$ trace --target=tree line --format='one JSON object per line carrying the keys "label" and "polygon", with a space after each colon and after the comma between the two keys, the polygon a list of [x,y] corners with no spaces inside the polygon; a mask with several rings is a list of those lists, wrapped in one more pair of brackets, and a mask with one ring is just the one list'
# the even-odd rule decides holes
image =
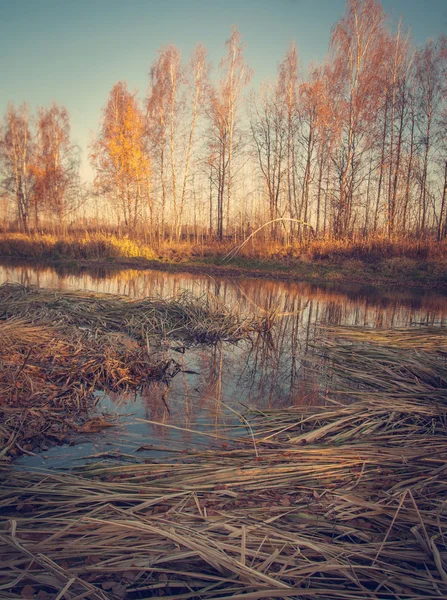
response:
{"label": "tree line", "polygon": [[88,152],[96,177],[90,188],[81,185],[78,174],[79,152],[71,143],[68,110],[55,104],[31,118],[27,106],[8,105],[0,135],[0,158],[3,198],[10,219],[23,231],[50,223],[73,223],[76,219],[115,226],[130,233],[143,229],[152,240],[161,239],[244,237],[269,220],[269,236],[279,240],[299,238],[312,234],[323,237],[424,235],[441,239],[447,237],[447,42],[443,36],[416,49],[402,23],[391,23],[378,0],[347,0],[344,16],[332,28],[328,55],[322,64],[310,66],[305,72],[300,66],[297,48],[292,44],[278,67],[275,80],[262,83],[258,92],[247,90],[253,74],[244,57],[245,44],[234,26],[214,78],[205,47],[197,45],[187,64],[174,44],[161,48],[150,69],[147,95],[142,99],[122,81],[113,86],[102,114],[100,126]]}

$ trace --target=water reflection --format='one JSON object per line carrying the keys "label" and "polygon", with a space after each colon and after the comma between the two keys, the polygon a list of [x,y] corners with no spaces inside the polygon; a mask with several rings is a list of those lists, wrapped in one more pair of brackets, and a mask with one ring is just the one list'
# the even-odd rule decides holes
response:
{"label": "water reflection", "polygon": [[[325,287],[302,283],[254,279],[234,279],[186,274],[172,274],[160,271],[101,271],[83,270],[75,273],[34,265],[3,264],[0,268],[0,282],[10,281],[62,289],[81,289],[126,295],[136,298],[159,295],[170,296],[187,290],[197,295],[213,293],[229,306],[248,313],[276,310],[276,325],[272,343],[242,343],[235,346],[227,344],[210,348],[199,346],[182,355],[167,347],[165,351],[179,363],[181,369],[168,388],[163,382],[153,383],[135,397],[111,396],[108,400],[112,409],[125,413],[133,412],[132,423],[127,426],[126,435],[106,434],[98,440],[96,449],[134,449],[147,443],[171,448],[187,445],[209,445],[209,438],[179,431],[176,427],[207,432],[222,432],[237,420],[234,412],[243,411],[246,406],[265,408],[314,403],[321,401],[327,386],[326,365],[315,360],[314,349],[324,325],[358,325],[372,327],[395,327],[425,325],[446,327],[447,309],[446,297],[439,293],[381,290],[362,287]],[[152,422],[135,421],[135,417]]]}
{"label": "water reflection", "polygon": [[0,282],[9,281],[61,289],[81,289],[126,295],[135,298],[158,295],[169,296],[188,290],[197,295],[211,292],[230,305],[236,305],[249,310],[268,310],[275,309],[281,314],[295,313],[305,309],[308,303],[313,300],[314,309],[319,315],[321,322],[394,327],[422,322],[426,324],[445,324],[446,312],[446,295],[428,290],[390,290],[359,286],[342,286],[334,284],[319,286],[314,284],[249,278],[220,278],[203,275],[157,271],[90,269],[84,268],[80,269],[52,268],[29,263],[21,264],[11,262],[0,266]]}

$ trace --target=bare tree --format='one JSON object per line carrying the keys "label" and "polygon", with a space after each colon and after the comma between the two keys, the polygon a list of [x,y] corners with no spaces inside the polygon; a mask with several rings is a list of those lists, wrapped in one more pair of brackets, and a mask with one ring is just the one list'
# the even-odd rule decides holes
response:
{"label": "bare tree", "polygon": [[181,230],[186,198],[187,187],[193,153],[196,130],[199,117],[203,113],[209,90],[209,79],[210,65],[207,60],[206,48],[199,44],[194,51],[190,61],[189,70],[187,81],[190,91],[191,100],[190,101],[190,119],[187,136],[184,162],[182,191],[180,200],[179,215],[180,217],[178,226],[177,237],[180,237]]}
{"label": "bare tree", "polygon": [[378,0],[347,0],[345,16],[333,27],[331,42],[333,54],[333,95],[340,121],[340,132],[338,149],[333,155],[333,161],[338,177],[338,195],[334,210],[334,234],[341,237],[348,233],[353,218],[353,192],[356,187],[356,180],[361,164],[362,156],[370,139],[370,126],[376,114],[380,96],[380,72],[383,61],[385,14]]}
{"label": "bare tree", "polygon": [[231,209],[233,185],[233,163],[236,144],[238,107],[243,87],[248,84],[252,76],[252,72],[246,64],[243,55],[244,46],[237,28],[233,26],[230,38],[226,43],[227,54],[222,60],[220,64],[222,75],[219,86],[211,89],[209,113],[210,125],[210,154],[215,160],[214,168],[217,175],[217,186],[218,190],[217,205],[217,234],[220,240],[223,236],[223,229],[224,213],[226,217],[226,226],[228,230]]}
{"label": "bare tree", "polygon": [[441,104],[442,107],[439,119],[439,129],[440,151],[439,162],[441,166],[441,172],[443,172],[441,199],[438,222],[437,234],[438,240],[440,240],[447,237],[447,37],[443,36],[440,40],[440,51],[441,73],[442,86],[441,95],[442,93]]}
{"label": "bare tree", "polygon": [[390,146],[390,173],[388,199],[388,235],[392,236],[395,230],[397,218],[401,216],[402,210],[402,201],[398,206],[398,192],[400,187],[399,183],[402,178],[402,159],[405,130],[408,119],[408,76],[411,65],[412,57],[410,51],[408,34],[402,38],[401,31],[401,25],[399,24],[398,34],[395,36],[394,43],[392,78],[394,93],[392,97],[396,104],[397,120],[397,135],[393,134],[393,142]]}
{"label": "bare tree", "polygon": [[299,83],[298,78],[298,55],[296,45],[292,44],[285,57],[280,64],[278,74],[278,84],[283,100],[287,115],[287,175],[286,179],[287,187],[287,194],[288,212],[290,217],[299,218],[300,211],[298,206],[297,193],[296,170],[296,138],[298,127],[298,111],[297,113]]}
{"label": "bare tree", "polygon": [[417,87],[418,117],[417,123],[421,138],[421,146],[423,153],[421,172],[420,191],[418,214],[418,226],[421,233],[426,233],[428,217],[428,192],[429,158],[432,146],[433,126],[435,117],[441,98],[443,82],[441,77],[442,73],[443,54],[442,39],[437,44],[431,39],[425,47],[417,52],[415,58],[415,79]]}
{"label": "bare tree", "polygon": [[161,194],[161,214],[159,232],[160,237],[165,235],[165,222],[167,211],[171,208],[171,237],[180,235],[182,216],[184,206],[182,188],[179,196],[179,175],[178,156],[181,146],[180,126],[183,115],[184,101],[181,90],[185,80],[185,75],[181,60],[180,51],[172,44],[167,47],[161,48],[150,72],[151,84],[147,104],[147,110],[148,130],[151,142],[151,151],[157,164],[159,187]]}
{"label": "bare tree", "polygon": [[[283,177],[285,173],[285,162],[287,151],[287,115],[278,81],[274,84],[263,84],[261,88],[259,104],[253,95],[250,105],[250,124],[254,145],[257,160],[268,195],[269,215],[269,221],[275,221],[280,215],[279,209],[280,195],[283,185]],[[272,223],[273,234],[276,238],[276,223]]]}
{"label": "bare tree", "polygon": [[302,179],[302,190],[300,208],[298,218],[308,223],[310,211],[310,188],[315,172],[318,171],[317,211],[316,221],[319,222],[321,187],[323,172],[323,164],[316,165],[318,150],[320,155],[320,162],[324,161],[328,138],[328,131],[331,121],[331,114],[329,108],[328,90],[325,79],[324,68],[314,68],[311,72],[307,81],[300,84],[298,106],[300,126],[299,130],[304,164],[304,171]]}

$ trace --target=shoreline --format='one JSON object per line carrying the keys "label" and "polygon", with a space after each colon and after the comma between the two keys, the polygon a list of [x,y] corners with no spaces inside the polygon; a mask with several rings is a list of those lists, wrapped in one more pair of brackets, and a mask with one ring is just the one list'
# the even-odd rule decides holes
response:
{"label": "shoreline", "polygon": [[154,247],[142,239],[89,232],[65,235],[6,233],[0,233],[0,261],[22,261],[75,271],[84,269],[135,270],[157,270],[172,273],[189,273],[220,277],[251,278],[262,278],[280,281],[293,281],[321,285],[349,285],[366,286],[378,289],[421,289],[437,291],[447,291],[447,244],[434,242],[430,240],[390,240],[380,237],[367,240],[318,240],[305,245],[285,246],[263,245],[246,248],[235,254],[235,248],[227,241],[220,244],[196,245],[185,242],[163,243]]}
{"label": "shoreline", "polygon": [[0,285],[0,363],[2,367],[0,375],[0,463],[23,454],[33,455],[52,446],[69,442],[72,434],[96,433],[110,426],[109,417],[97,412],[96,392],[117,393],[138,392],[154,381],[163,382],[169,390],[170,382],[183,368],[168,351],[160,353],[161,343],[169,340],[181,343],[184,353],[190,344],[199,344],[205,347],[224,342],[236,342],[268,335],[273,323],[264,317],[243,317],[235,310],[231,311],[215,298],[196,298],[186,293],[181,293],[168,299],[133,299],[115,294],[92,292],[55,290],[44,288],[28,288],[19,284]]}
{"label": "shoreline", "polygon": [[416,291],[425,289],[436,292],[447,292],[447,267],[438,274],[433,275],[437,261],[412,261],[409,272],[405,272],[405,266],[399,273],[399,264],[394,268],[394,272],[384,272],[384,267],[380,264],[357,260],[346,261],[335,264],[322,261],[277,261],[274,265],[269,261],[241,259],[224,264],[219,262],[220,257],[216,256],[205,261],[185,260],[174,262],[166,260],[152,260],[140,257],[135,258],[125,257],[120,258],[76,259],[68,257],[55,258],[27,256],[0,255],[0,265],[15,263],[61,268],[69,270],[104,269],[115,271],[130,269],[142,271],[147,270],[164,271],[170,273],[185,273],[225,277],[265,279],[308,283],[318,285],[364,286],[378,289],[389,288],[401,290],[410,288]]}

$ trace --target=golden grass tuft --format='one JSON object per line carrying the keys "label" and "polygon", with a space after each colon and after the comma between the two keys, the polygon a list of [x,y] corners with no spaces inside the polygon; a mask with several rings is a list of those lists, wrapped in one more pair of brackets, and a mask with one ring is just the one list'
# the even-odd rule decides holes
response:
{"label": "golden grass tuft", "polygon": [[152,248],[133,239],[100,233],[93,234],[85,232],[80,235],[72,235],[58,236],[50,234],[34,234],[12,233],[0,235],[0,256],[30,258],[45,260],[68,259],[101,260],[116,258],[142,258],[148,260],[155,260],[155,254]]}

